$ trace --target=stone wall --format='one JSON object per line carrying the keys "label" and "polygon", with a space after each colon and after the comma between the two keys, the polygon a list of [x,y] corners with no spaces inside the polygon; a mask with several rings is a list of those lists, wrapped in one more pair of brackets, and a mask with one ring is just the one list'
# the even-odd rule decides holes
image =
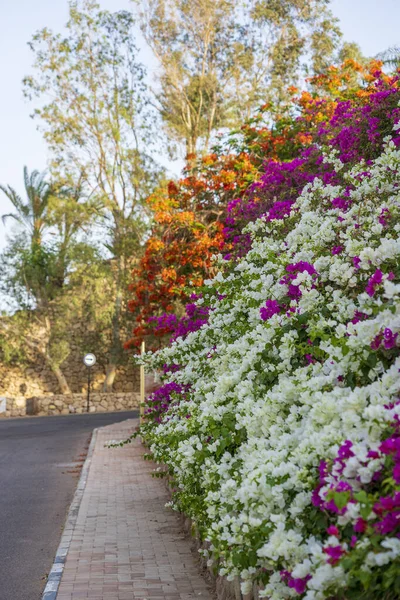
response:
{"label": "stone wall", "polygon": [[[29,398],[22,396],[6,399],[4,412],[0,412],[0,417],[14,417],[32,415],[52,415],[86,413],[87,409],[87,398],[85,394],[74,394],[70,395],[33,396]],[[89,412],[110,412],[137,409],[140,403],[140,398],[138,393],[95,393],[90,396]]]}
{"label": "stone wall", "polygon": [[[57,381],[51,370],[38,359],[35,363],[28,362],[24,365],[17,366],[0,363],[0,395],[12,398],[52,395],[60,392]],[[69,356],[62,368],[72,392],[77,393],[85,393],[87,389],[87,370],[83,363],[81,352]],[[113,392],[139,392],[139,368],[131,364],[127,355],[125,365],[119,367],[114,383]],[[101,359],[92,369],[92,389],[96,391],[101,390],[105,375],[105,364]]]}

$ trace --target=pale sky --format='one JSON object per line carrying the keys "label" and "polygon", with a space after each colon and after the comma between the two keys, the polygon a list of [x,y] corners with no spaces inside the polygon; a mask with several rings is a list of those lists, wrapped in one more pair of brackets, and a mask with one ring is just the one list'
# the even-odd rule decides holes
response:
{"label": "pale sky", "polygon": [[[35,169],[42,170],[46,168],[46,148],[40,133],[36,129],[36,123],[29,117],[32,107],[23,99],[21,82],[24,76],[31,72],[32,54],[27,45],[33,33],[44,26],[59,32],[68,19],[68,0],[0,0],[0,21],[1,25],[0,50],[0,183],[11,185],[23,194],[22,171],[25,164],[31,172]],[[400,21],[400,0],[332,0],[331,5],[333,13],[339,18],[345,41],[357,41],[365,55],[372,56],[392,45],[400,45],[399,25]],[[131,8],[130,0],[100,0],[101,7],[113,11]],[[154,62],[142,41],[143,50],[141,59],[154,71]],[[0,192],[0,216],[12,208],[4,195]],[[6,229],[0,222],[0,249],[4,246]]]}

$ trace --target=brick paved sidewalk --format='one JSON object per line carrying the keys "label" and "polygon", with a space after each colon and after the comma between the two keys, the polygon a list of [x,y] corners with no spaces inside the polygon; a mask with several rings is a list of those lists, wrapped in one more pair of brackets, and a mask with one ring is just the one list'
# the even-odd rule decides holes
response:
{"label": "brick paved sidewalk", "polygon": [[56,600],[78,600],[89,599],[116,600],[190,600],[194,599],[209,600],[213,597],[205,581],[200,574],[199,567],[190,547],[190,542],[182,532],[178,516],[164,506],[169,497],[163,482],[150,476],[154,465],[142,459],[144,451],[139,440],[121,448],[110,449],[103,447],[108,441],[126,439],[138,423],[135,419],[99,429],[84,493]]}

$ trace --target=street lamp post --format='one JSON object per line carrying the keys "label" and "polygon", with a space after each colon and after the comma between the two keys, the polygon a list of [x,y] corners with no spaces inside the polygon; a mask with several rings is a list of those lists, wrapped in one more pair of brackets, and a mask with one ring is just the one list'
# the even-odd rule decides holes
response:
{"label": "street lamp post", "polygon": [[90,402],[91,380],[91,369],[96,363],[96,357],[93,353],[89,353],[84,356],[83,362],[87,368],[88,376],[87,397],[87,412],[89,413]]}

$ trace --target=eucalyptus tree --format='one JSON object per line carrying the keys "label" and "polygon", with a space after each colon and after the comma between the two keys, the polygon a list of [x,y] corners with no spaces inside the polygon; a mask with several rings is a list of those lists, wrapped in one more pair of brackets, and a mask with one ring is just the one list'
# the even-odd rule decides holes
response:
{"label": "eucalyptus tree", "polygon": [[109,359],[104,387],[107,392],[111,389],[118,365],[122,357],[122,330],[125,307],[125,296],[132,257],[140,251],[140,245],[149,225],[144,201],[158,181],[160,172],[149,153],[154,125],[146,90],[144,68],[137,59],[137,50],[134,40],[134,18],[127,10],[114,13],[102,11],[94,0],[71,0],[65,34],[55,33],[45,28],[34,35],[30,45],[35,57],[33,75],[24,79],[25,95],[40,102],[34,112],[49,147],[52,158],[52,172],[72,186],[78,181],[86,198],[95,200],[100,208],[101,230],[98,236],[103,242],[103,248],[109,260],[109,273],[114,285],[114,305],[112,334],[109,345]]}
{"label": "eucalyptus tree", "polygon": [[232,0],[143,0],[140,12],[142,32],[161,66],[156,101],[168,134],[176,140],[184,143],[189,155],[200,148],[207,150],[215,128],[240,125],[257,107],[267,102],[282,103],[286,97],[286,89],[290,84],[297,83],[304,67],[319,71],[324,69],[332,59],[338,47],[340,36],[338,25],[328,8],[329,0],[246,0],[240,3]]}

